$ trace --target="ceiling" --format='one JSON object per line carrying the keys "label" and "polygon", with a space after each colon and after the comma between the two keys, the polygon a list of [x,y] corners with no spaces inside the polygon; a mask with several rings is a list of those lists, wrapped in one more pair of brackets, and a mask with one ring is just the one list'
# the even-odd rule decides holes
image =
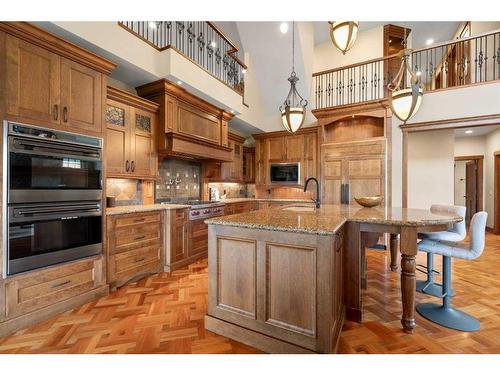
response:
{"label": "ceiling", "polygon": [[[412,47],[416,49],[425,46],[427,40],[432,38],[435,43],[447,41],[452,39],[460,24],[460,22],[437,21],[438,22],[421,21],[411,22],[389,21],[380,22],[366,21],[360,21],[359,26],[359,31],[361,32],[390,23],[396,25],[408,28],[412,30]],[[326,42],[330,40],[329,33],[329,25],[327,21],[323,22],[314,22],[314,41],[315,45]]]}
{"label": "ceiling", "polygon": [[[500,125],[490,125],[488,126],[478,126],[466,128],[462,128],[456,129],[454,131],[455,138],[469,137],[484,136],[489,134],[495,131],[500,129]],[[472,130],[474,132],[470,134],[468,134],[464,133],[468,130]]]}

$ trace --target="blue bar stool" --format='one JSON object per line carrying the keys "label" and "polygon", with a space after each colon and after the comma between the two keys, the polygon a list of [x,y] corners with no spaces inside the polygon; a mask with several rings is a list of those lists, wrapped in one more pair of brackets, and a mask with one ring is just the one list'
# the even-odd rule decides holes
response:
{"label": "blue bar stool", "polygon": [[[437,214],[447,214],[459,216],[465,218],[461,222],[455,223],[452,228],[446,231],[436,232],[429,232],[419,233],[418,237],[421,239],[427,239],[454,242],[459,242],[464,240],[466,236],[466,226],[465,221],[466,207],[462,206],[438,205],[432,205],[430,209],[431,212]],[[434,283],[433,276],[434,271],[433,260],[433,253],[429,252],[427,254],[427,267],[426,271],[427,279],[424,281],[417,281],[416,291],[438,297],[441,297],[443,293],[441,284]],[[454,296],[454,291],[450,289],[450,296]]]}
{"label": "blue bar stool", "polygon": [[478,258],[483,252],[485,245],[485,232],[487,216],[487,212],[478,212],[473,216],[470,226],[470,244],[468,247],[463,245],[458,245],[452,242],[426,239],[422,241],[418,244],[418,250],[424,251],[428,253],[438,254],[443,256],[443,284],[442,305],[431,303],[423,303],[416,306],[417,312],[425,318],[445,327],[467,332],[476,331],[480,329],[480,324],[478,320],[471,316],[451,306],[450,300],[451,280],[451,257],[472,260]]}

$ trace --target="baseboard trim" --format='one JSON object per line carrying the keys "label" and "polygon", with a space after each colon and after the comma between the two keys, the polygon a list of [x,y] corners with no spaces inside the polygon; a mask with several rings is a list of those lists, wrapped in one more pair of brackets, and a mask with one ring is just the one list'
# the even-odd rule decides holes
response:
{"label": "baseboard trim", "polygon": [[253,347],[267,353],[278,354],[314,354],[315,352],[309,350],[260,333],[222,320],[205,314],[205,329],[220,335]]}

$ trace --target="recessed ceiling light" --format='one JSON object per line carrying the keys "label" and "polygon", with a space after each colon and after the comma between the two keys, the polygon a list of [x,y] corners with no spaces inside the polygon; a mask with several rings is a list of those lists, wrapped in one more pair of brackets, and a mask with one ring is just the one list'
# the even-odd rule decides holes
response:
{"label": "recessed ceiling light", "polygon": [[242,74],[246,74],[247,70],[246,69],[242,69],[241,72]]}
{"label": "recessed ceiling light", "polygon": [[182,81],[178,80],[177,83],[178,85],[182,85]]}
{"label": "recessed ceiling light", "polygon": [[473,130],[466,130],[465,133],[468,134],[472,134],[473,132]]}
{"label": "recessed ceiling light", "polygon": [[421,76],[422,72],[421,71],[417,71],[416,74],[417,76]]}
{"label": "recessed ceiling light", "polygon": [[235,112],[232,108],[230,111],[233,115]]}
{"label": "recessed ceiling light", "polygon": [[286,22],[282,22],[280,25],[280,29],[281,33],[286,34],[288,30],[288,24]]}
{"label": "recessed ceiling light", "polygon": [[214,41],[213,40],[210,44],[212,48],[215,48],[216,46],[216,42]]}
{"label": "recessed ceiling light", "polygon": [[149,21],[148,24],[149,28],[153,29],[157,29],[157,23],[154,21]]}
{"label": "recessed ceiling light", "polygon": [[430,45],[434,43],[434,39],[431,38],[426,40],[426,45]]}

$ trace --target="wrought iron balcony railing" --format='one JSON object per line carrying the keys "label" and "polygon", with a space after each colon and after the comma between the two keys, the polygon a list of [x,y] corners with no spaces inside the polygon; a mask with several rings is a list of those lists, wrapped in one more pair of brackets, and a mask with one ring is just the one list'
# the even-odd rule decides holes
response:
{"label": "wrought iron balcony railing", "polygon": [[[419,83],[423,86],[425,92],[477,84],[496,80],[500,80],[500,29],[486,34],[451,41],[416,50],[411,53],[410,60],[410,65],[417,74]],[[401,60],[395,55],[391,55],[351,65],[315,73],[313,75],[315,103],[315,108],[319,109],[359,103],[381,99],[387,96],[388,92],[387,85],[392,81],[400,66]]]}
{"label": "wrought iron balcony railing", "polygon": [[237,56],[238,47],[219,29],[212,22],[198,21],[119,21],[119,25],[160,51],[172,48],[205,70],[213,76],[242,95],[244,94],[244,77],[247,67]]}

